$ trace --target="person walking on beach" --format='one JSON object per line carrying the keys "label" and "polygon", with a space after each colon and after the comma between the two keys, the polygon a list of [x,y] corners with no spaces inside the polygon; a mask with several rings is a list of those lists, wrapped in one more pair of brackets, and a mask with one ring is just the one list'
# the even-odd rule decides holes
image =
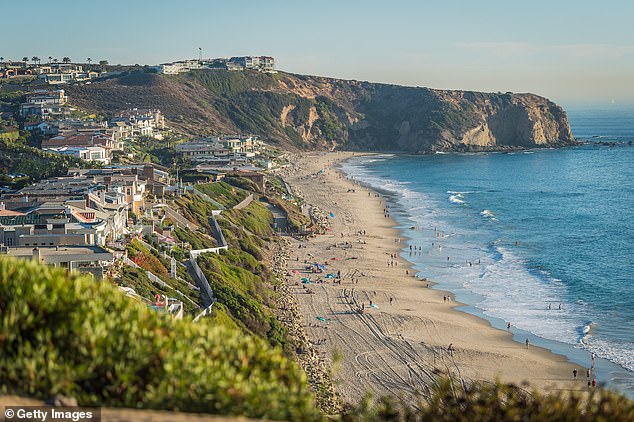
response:
{"label": "person walking on beach", "polygon": [[573,377],[575,381],[577,378],[577,370],[575,367],[573,370]]}
{"label": "person walking on beach", "polygon": [[597,386],[597,382],[596,378],[593,378],[592,383],[592,388],[595,388]]}
{"label": "person walking on beach", "polygon": [[507,322],[507,330],[510,330],[511,326],[511,323],[509,322]]}
{"label": "person walking on beach", "polygon": [[529,345],[530,343],[528,338],[526,338],[525,342],[527,350],[528,348],[529,350]]}
{"label": "person walking on beach", "polygon": [[447,350],[448,350],[449,354],[453,357],[454,348],[452,343],[450,343]]}
{"label": "person walking on beach", "polygon": [[591,367],[594,369],[595,361],[595,354],[593,351],[591,354],[591,365],[592,363]]}
{"label": "person walking on beach", "polygon": [[586,375],[589,383],[591,373],[590,372],[590,368],[587,368]]}

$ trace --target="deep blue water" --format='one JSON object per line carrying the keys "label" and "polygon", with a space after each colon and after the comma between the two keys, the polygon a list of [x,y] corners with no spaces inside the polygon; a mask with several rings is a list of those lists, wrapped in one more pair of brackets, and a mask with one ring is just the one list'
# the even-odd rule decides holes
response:
{"label": "deep blue water", "polygon": [[[380,156],[357,158],[346,162],[343,168],[348,174],[385,192],[394,210],[394,215],[408,240],[401,254],[414,263],[420,274],[438,283],[438,287],[455,293],[458,300],[469,305],[465,310],[485,317],[500,329],[510,320],[518,342],[528,337],[586,367],[590,366],[590,351],[597,354],[596,374],[598,379],[631,394],[634,390],[634,189],[634,147],[627,141],[634,141],[634,112],[577,108],[568,111],[574,135],[595,143],[564,149],[544,149],[513,153],[439,154],[428,156]],[[616,145],[598,144],[613,141]]]}

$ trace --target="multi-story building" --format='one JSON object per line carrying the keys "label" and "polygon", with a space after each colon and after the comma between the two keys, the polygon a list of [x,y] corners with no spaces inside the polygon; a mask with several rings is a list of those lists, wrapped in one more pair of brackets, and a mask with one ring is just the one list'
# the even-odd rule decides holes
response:
{"label": "multi-story building", "polygon": [[59,154],[69,155],[88,161],[92,161],[107,165],[111,163],[111,157],[108,149],[101,146],[71,147],[73,146],[64,146],[60,147],[43,148],[43,150]]}
{"label": "multi-story building", "polygon": [[35,116],[45,120],[47,119],[60,118],[70,115],[70,109],[65,105],[68,99],[63,90],[47,91],[38,90],[28,94],[25,97],[25,102],[21,104],[19,110],[20,116],[24,117]]}

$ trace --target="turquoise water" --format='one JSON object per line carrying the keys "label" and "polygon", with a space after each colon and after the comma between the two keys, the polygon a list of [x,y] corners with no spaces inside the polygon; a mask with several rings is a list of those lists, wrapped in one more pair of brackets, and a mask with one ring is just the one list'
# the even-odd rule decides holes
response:
{"label": "turquoise water", "polygon": [[394,210],[393,214],[408,240],[402,252],[403,257],[413,262],[421,275],[437,282],[438,287],[455,293],[458,300],[469,305],[465,310],[489,319],[493,325],[501,328],[511,321],[516,340],[522,341],[526,338],[567,356],[582,367],[590,367],[590,352],[597,354],[596,373],[598,379],[629,394],[634,392],[634,162],[634,114],[626,110],[618,113],[593,109],[576,109],[568,112],[573,132],[577,138],[591,140],[591,144],[563,149],[545,149],[511,153],[441,154],[426,156],[396,156],[390,155],[356,158],[344,164],[343,171],[384,192]]}

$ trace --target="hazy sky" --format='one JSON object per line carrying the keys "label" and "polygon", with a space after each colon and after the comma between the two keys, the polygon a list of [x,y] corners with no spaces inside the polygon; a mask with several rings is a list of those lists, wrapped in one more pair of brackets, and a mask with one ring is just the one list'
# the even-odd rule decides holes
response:
{"label": "hazy sky", "polygon": [[535,92],[565,104],[584,102],[603,103],[634,103],[634,0],[560,1],[556,0],[454,1],[450,0],[418,1],[326,0],[296,1],[110,0],[92,3],[69,0],[1,1],[0,56],[20,60],[23,56],[43,58],[68,56],[75,61],[107,59],[112,64],[151,64],[198,56],[198,46],[206,58],[236,55],[273,55],[279,69],[291,72],[437,88],[494,91]]}

